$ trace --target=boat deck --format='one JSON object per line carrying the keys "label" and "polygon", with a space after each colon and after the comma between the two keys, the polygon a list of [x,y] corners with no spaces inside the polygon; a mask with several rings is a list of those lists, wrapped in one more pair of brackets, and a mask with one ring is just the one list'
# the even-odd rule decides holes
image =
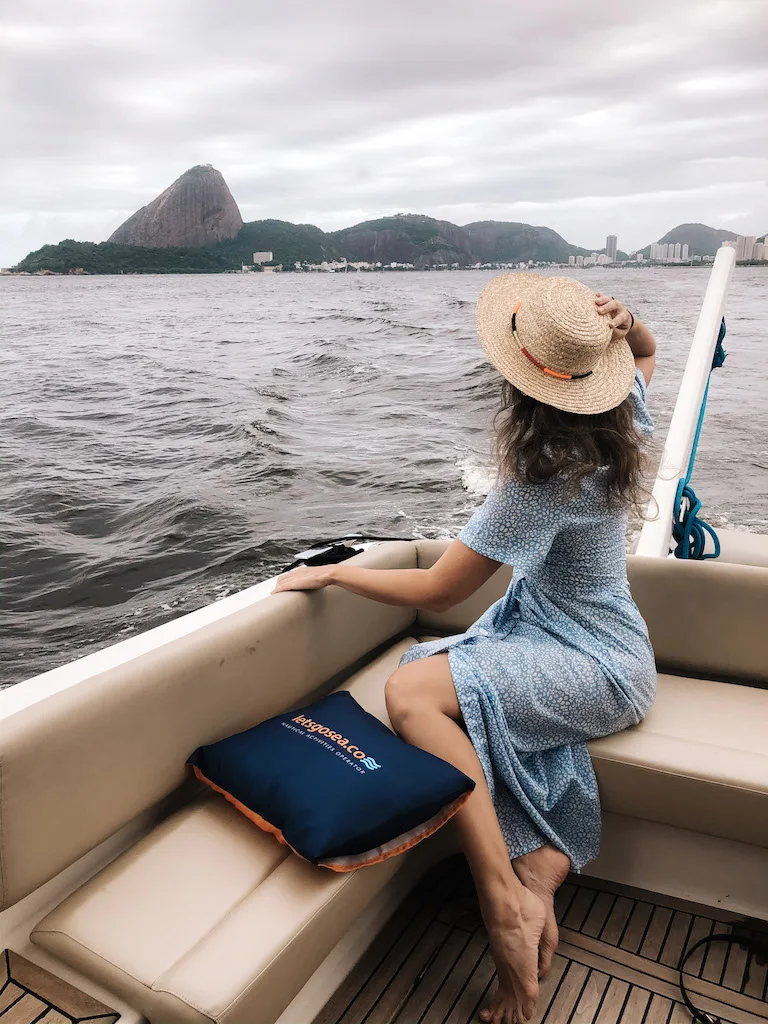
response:
{"label": "boat deck", "polygon": [[[689,1024],[692,1018],[681,999],[676,968],[682,952],[702,937],[718,932],[749,934],[739,923],[679,901],[579,877],[565,883],[558,892],[557,913],[562,938],[551,975],[543,982],[532,1024]],[[397,911],[317,1017],[313,1024],[466,1024],[475,1020],[494,981],[494,968],[469,874],[462,859],[455,858],[433,870]],[[768,1019],[768,963],[737,944],[716,943],[694,954],[686,969],[688,991],[696,1006],[732,1024],[764,1024]]]}

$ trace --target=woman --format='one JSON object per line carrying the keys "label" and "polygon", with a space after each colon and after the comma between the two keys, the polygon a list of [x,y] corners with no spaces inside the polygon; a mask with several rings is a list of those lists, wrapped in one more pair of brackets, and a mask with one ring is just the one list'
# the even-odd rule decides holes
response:
{"label": "woman", "polygon": [[578,870],[599,852],[600,814],[597,785],[585,741],[635,725],[646,714],[655,696],[656,671],[646,627],[628,591],[624,545],[628,507],[638,500],[644,437],[654,430],[644,402],[655,361],[655,342],[649,330],[619,302],[568,278],[521,274],[494,278],[482,292],[477,305],[477,332],[489,358],[502,375],[502,406],[494,421],[499,478],[485,502],[435,565],[427,570],[374,570],[347,565],[297,569],[280,578],[274,590],[312,590],[332,584],[388,604],[445,610],[469,597],[504,563],[514,565],[514,577],[506,594],[463,634],[418,645],[409,650],[386,685],[386,704],[395,730],[406,740],[449,761],[476,781],[475,791],[454,820],[474,879],[498,975],[498,990],[482,1019],[505,1024],[532,1016],[540,978],[550,969],[558,938],[552,898],[570,869]]}

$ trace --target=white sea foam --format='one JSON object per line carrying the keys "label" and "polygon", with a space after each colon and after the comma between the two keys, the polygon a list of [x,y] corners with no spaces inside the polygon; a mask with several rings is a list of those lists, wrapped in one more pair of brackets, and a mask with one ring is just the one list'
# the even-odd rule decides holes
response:
{"label": "white sea foam", "polygon": [[472,497],[483,498],[489,493],[495,478],[495,470],[489,461],[485,461],[478,455],[474,453],[466,453],[458,458],[456,464],[461,473],[462,486]]}

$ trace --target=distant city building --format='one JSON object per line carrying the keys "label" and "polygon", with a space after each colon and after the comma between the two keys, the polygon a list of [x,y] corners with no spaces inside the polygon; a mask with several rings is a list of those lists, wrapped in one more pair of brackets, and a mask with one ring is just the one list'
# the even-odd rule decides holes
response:
{"label": "distant city building", "polygon": [[609,255],[605,254],[598,254],[596,261],[598,265],[604,265],[612,263],[614,261]]}
{"label": "distant city building", "polygon": [[674,260],[681,260],[681,243],[677,242],[674,246]]}
{"label": "distant city building", "polygon": [[569,258],[569,266],[574,266],[576,262],[576,258],[574,255],[570,255]]}
{"label": "distant city building", "polygon": [[257,265],[274,261],[273,260],[273,253],[265,251],[263,252],[253,252],[253,264]]}
{"label": "distant city building", "polygon": [[644,256],[642,252],[638,252],[636,256],[636,262],[640,263],[644,262]]}
{"label": "distant city building", "polygon": [[577,255],[575,261],[575,265],[578,267],[583,267],[584,265],[584,259],[583,255]]}
{"label": "distant city building", "polygon": [[756,250],[754,259],[764,261],[768,260],[768,243],[764,241],[763,243],[758,243],[755,248]]}
{"label": "distant city building", "polygon": [[744,261],[753,260],[757,257],[755,253],[756,247],[756,236],[737,236],[736,243],[736,261]]}
{"label": "distant city building", "polygon": [[606,254],[609,262],[613,262],[616,260],[617,248],[617,235],[608,235],[606,239]]}
{"label": "distant city building", "polygon": [[683,261],[689,261],[689,247],[688,243],[683,243],[682,248],[681,257]]}

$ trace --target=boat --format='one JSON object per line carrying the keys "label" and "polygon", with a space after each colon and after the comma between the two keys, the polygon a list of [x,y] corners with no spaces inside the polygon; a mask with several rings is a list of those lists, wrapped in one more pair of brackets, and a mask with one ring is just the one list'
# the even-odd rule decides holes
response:
{"label": "boat", "polygon": [[[339,589],[271,595],[274,580],[266,580],[223,600],[0,692],[0,1023],[96,1021],[165,1024],[465,1024],[474,1018],[493,980],[493,967],[473,891],[449,824],[401,856],[341,875],[303,861],[189,776],[184,763],[192,750],[341,687],[386,723],[384,683],[410,644],[462,631],[507,590],[513,570],[504,566],[468,600],[443,612],[380,605]],[[558,891],[561,946],[538,1001],[533,1024],[685,1024],[694,1006],[699,1019],[754,1024],[768,1020],[765,942],[768,935],[768,537],[721,530],[719,557],[702,560],[670,556],[679,478],[686,477],[734,263],[734,250],[722,249],[715,260],[654,488],[658,516],[647,521],[628,564],[631,590],[648,623],[659,669],[658,700],[641,725],[589,744],[602,795],[603,835],[600,856]],[[373,540],[355,536],[299,554],[301,563],[348,556],[372,567],[429,567],[449,544],[442,540]]]}

